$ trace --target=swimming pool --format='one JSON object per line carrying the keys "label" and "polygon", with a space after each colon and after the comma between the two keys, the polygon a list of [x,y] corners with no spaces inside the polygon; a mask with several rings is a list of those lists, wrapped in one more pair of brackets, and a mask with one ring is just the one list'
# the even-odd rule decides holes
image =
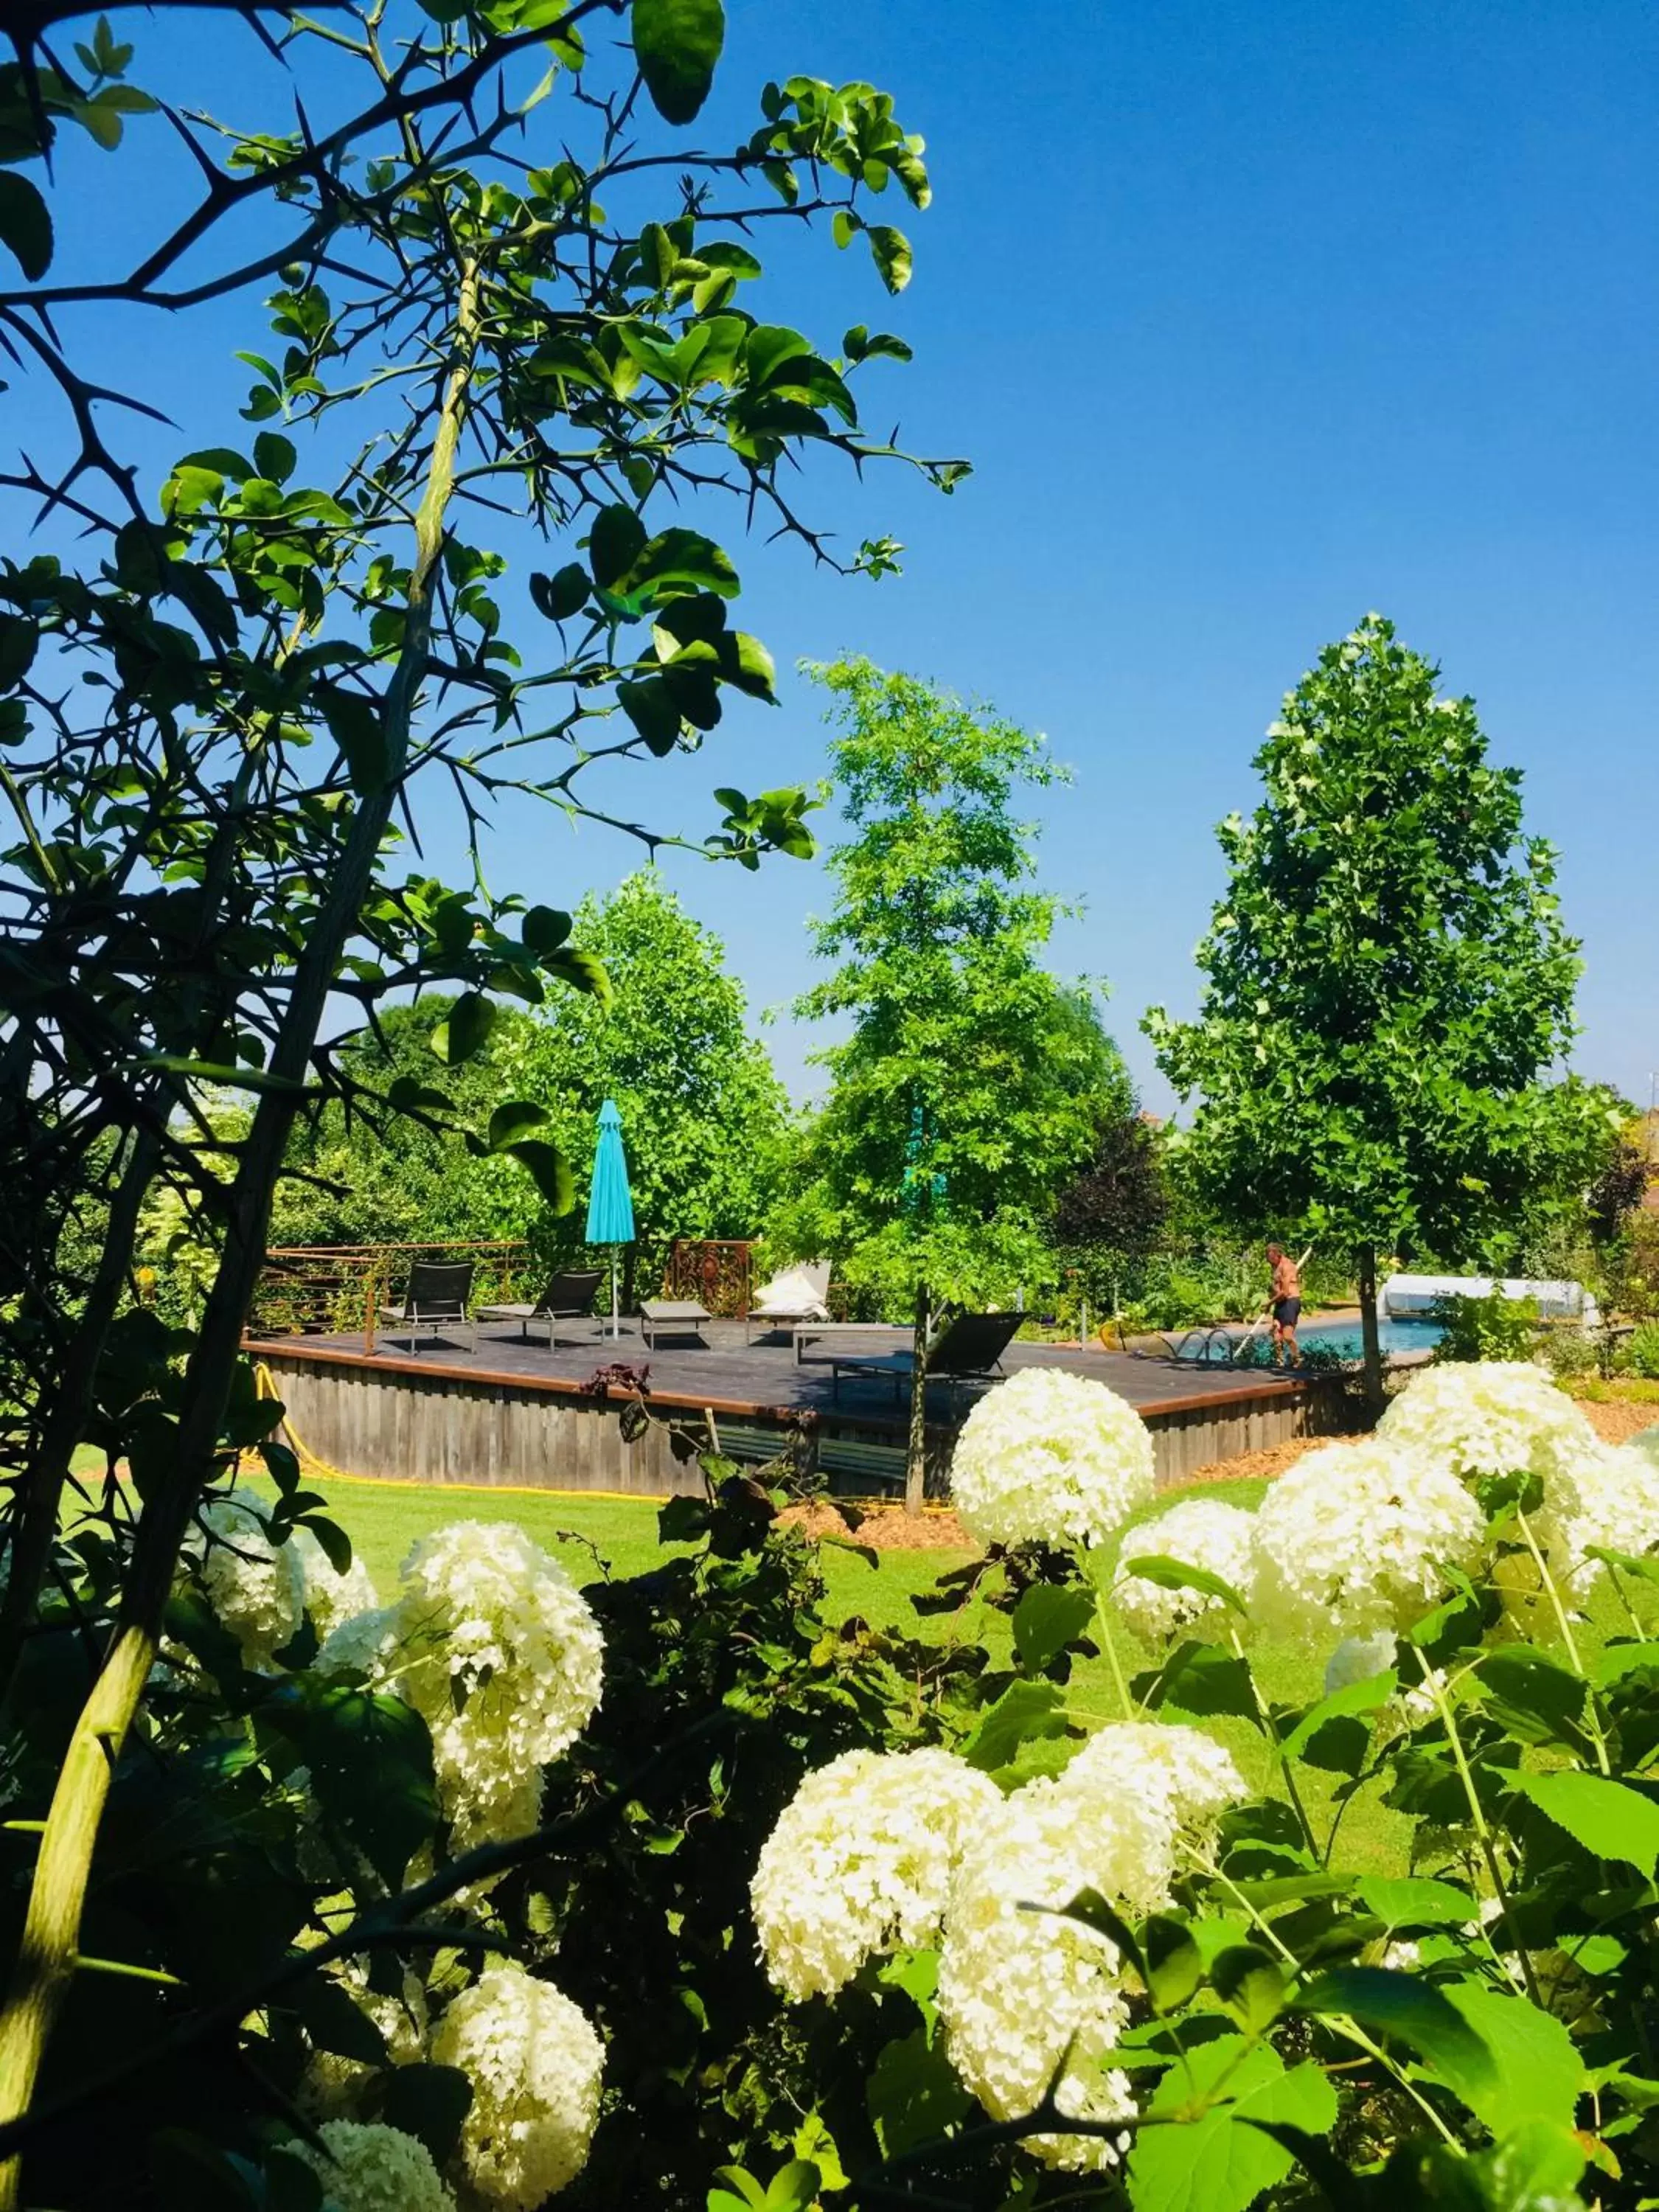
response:
{"label": "swimming pool", "polygon": [[[1235,1362],[1235,1348],[1246,1334],[1241,1327],[1189,1330],[1176,1346],[1174,1357],[1183,1363],[1263,1365],[1271,1361],[1272,1333],[1265,1325],[1250,1338],[1241,1358]],[[1306,1322],[1297,1332],[1298,1348],[1303,1352],[1316,1351],[1344,1359],[1358,1360],[1363,1357],[1363,1325],[1358,1319]],[[1431,1320],[1400,1321],[1379,1318],[1378,1334],[1383,1358],[1431,1350],[1444,1333],[1442,1323]]]}

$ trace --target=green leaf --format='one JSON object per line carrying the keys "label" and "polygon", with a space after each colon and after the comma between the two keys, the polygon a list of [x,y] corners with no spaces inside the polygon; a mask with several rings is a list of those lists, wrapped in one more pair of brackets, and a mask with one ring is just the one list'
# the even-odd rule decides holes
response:
{"label": "green leaf", "polygon": [[1141,2129],[1137,2135],[1127,2172],[1134,2212],[1241,2212],[1289,2174],[1292,2154],[1249,2120],[1292,2127],[1312,2137],[1328,2134],[1338,2117],[1336,2094],[1318,2066],[1306,2062],[1288,2074],[1277,2053],[1266,2044],[1246,2049],[1237,2037],[1227,2036],[1199,2046],[1167,2070],[1148,2104],[1150,2115],[1176,2116],[1170,2124]]}
{"label": "green leaf", "polygon": [[1364,1876],[1354,1882],[1354,1892],[1364,1907],[1393,1930],[1460,1926],[1479,1920],[1479,1902],[1450,1882],[1432,1879]]}
{"label": "green leaf", "polygon": [[1486,1690],[1487,1711],[1514,1735],[1528,1742],[1562,1741],[1577,1752],[1589,1750],[1582,1724],[1588,1686],[1583,1678],[1529,1645],[1516,1644],[1499,1647],[1481,1656],[1475,1670]]}
{"label": "green leaf", "polygon": [[617,686],[617,698],[630,722],[653,754],[661,758],[672,751],[678,738],[682,724],[681,708],[663,678],[655,676],[643,681],[623,680]]}
{"label": "green leaf", "polygon": [[1521,2114],[1566,2130],[1574,2124],[1577,2100],[1585,2086],[1585,2065],[1565,2026],[1521,1996],[1506,1994],[1470,1982],[1448,1984],[1446,1999],[1492,2054],[1497,2068],[1492,2088],[1471,2087],[1464,2100],[1495,2136],[1503,2135]]}
{"label": "green leaf", "polygon": [[579,612],[586,602],[591,590],[590,576],[580,563],[571,562],[563,566],[550,577],[533,572],[528,581],[532,602],[545,618],[556,621],[566,621]]}
{"label": "green leaf", "polygon": [[1022,1594],[1012,1617],[1014,1648],[1023,1668],[1033,1674],[1042,1672],[1093,1621],[1095,1607],[1092,1591],[1075,1585],[1035,1583]]}
{"label": "green leaf", "polygon": [[40,191],[30,180],[9,170],[0,170],[0,239],[18,262],[26,278],[37,283],[49,270],[53,252],[53,230],[50,211]]}
{"label": "green leaf", "polygon": [[733,632],[720,641],[719,650],[720,672],[724,680],[750,696],[770,702],[775,701],[775,665],[772,656],[762,641],[746,632]]}
{"label": "green leaf", "polygon": [[410,1860],[434,1834],[439,1815],[430,1741],[423,1719],[400,1699],[344,1686],[307,1674],[283,1682],[259,1710],[293,1743],[310,1772],[312,1787],[322,1813],[370,1863],[391,1888],[399,1887]]}
{"label": "green leaf", "polygon": [[602,508],[594,520],[589,537],[589,562],[594,581],[606,589],[625,574],[642,550],[647,541],[646,528],[634,511],[619,504]]}
{"label": "green leaf", "polygon": [[1160,1670],[1136,1679],[1135,1692],[1156,1711],[1167,1705],[1199,1717],[1231,1715],[1261,1726],[1247,1661],[1194,1640],[1181,1645]]}
{"label": "green leaf", "polygon": [[538,904],[528,909],[524,915],[520,927],[521,940],[531,950],[540,955],[551,953],[565,944],[574,926],[569,913]]}
{"label": "green leaf", "polygon": [[312,1515],[301,1515],[297,1525],[305,1528],[313,1534],[334,1571],[341,1576],[348,1573],[352,1564],[353,1552],[349,1535],[341,1525],[324,1514]]}
{"label": "green leaf", "polygon": [[473,1058],[485,1045],[496,1018],[497,1008],[491,1000],[477,992],[466,992],[456,1000],[447,1019],[433,1030],[430,1041],[434,1053],[449,1066],[459,1066]]}
{"label": "green leaf", "polygon": [[983,1715],[962,1753],[969,1765],[988,1772],[1011,1763],[1027,1737],[1058,1736],[1070,1730],[1060,1691],[1047,1682],[1017,1680]]}
{"label": "green leaf", "polygon": [[[1374,1677],[1346,1685],[1308,1709],[1284,1740],[1283,1747],[1287,1759],[1303,1759],[1329,1722],[1363,1715],[1381,1709],[1394,1693],[1398,1678],[1392,1669]],[[1336,1771],[1352,1772],[1354,1769],[1345,1765]],[[1323,1765],[1323,1760],[1314,1759],[1312,1764]]]}
{"label": "green leaf", "polygon": [[595,998],[603,1006],[610,1006],[614,997],[614,990],[604,963],[598,955],[581,947],[566,946],[542,957],[543,971]]}
{"label": "green leaf", "polygon": [[530,1101],[507,1102],[493,1111],[489,1124],[487,1142],[491,1153],[508,1150],[513,1144],[546,1127],[550,1118],[545,1109]]}
{"label": "green leaf", "polygon": [[808,2160],[794,2160],[780,2170],[769,2185],[764,2200],[764,2212],[808,2212],[817,2197],[822,2179],[817,2167]]}
{"label": "green leaf", "polygon": [[631,35],[641,73],[657,112],[670,124],[684,125],[694,119],[707,100],[724,43],[725,15],[721,0],[632,0]]}
{"label": "green leaf", "polygon": [[339,1982],[319,1972],[301,1984],[294,2003],[295,2011],[314,2049],[379,2069],[390,2063],[386,2038],[376,2023],[361,2009]]}
{"label": "green leaf", "polygon": [[1194,1994],[1205,1976],[1204,1957],[1187,1923],[1170,1914],[1149,1916],[1140,1931],[1144,1978],[1155,2007],[1164,2014],[1176,2010]]}
{"label": "green leaf", "polygon": [[886,2045],[878,2057],[866,2086],[866,2106],[883,2156],[892,2158],[940,2136],[968,2112],[972,2100],[960,2085],[940,2043],[931,2042],[926,2027],[919,2027],[910,2034]]}
{"label": "green leaf", "polygon": [[690,529],[674,527],[649,538],[613,587],[619,596],[644,599],[673,597],[677,592],[715,594],[722,598],[736,598],[741,590],[739,579],[729,556],[714,541]]}
{"label": "green leaf", "polygon": [[293,444],[287,437],[273,432],[260,432],[254,440],[254,459],[261,477],[280,484],[285,483],[297,465],[297,453]]}
{"label": "green leaf", "polygon": [[380,2117],[384,2123],[411,2135],[424,2144],[441,2171],[455,2152],[472,2098],[472,2085],[465,2074],[459,2069],[422,2063],[398,2066],[388,2077],[380,2102]]}
{"label": "green leaf", "polygon": [[1212,1961],[1210,1971],[1212,1984],[1218,1997],[1240,2026],[1252,2037],[1263,2033],[1285,2008],[1285,1972],[1277,1960],[1253,1942],[1224,1948]]}
{"label": "green leaf", "polygon": [[1350,2016],[1366,2027],[1404,2042],[1467,2104],[1495,2093],[1500,2081],[1492,2052],[1480,2035],[1437,1987],[1411,1975],[1374,1967],[1352,1966],[1335,1969],[1305,1985],[1291,2001],[1294,2009],[1318,2016]]}
{"label": "green leaf", "polygon": [[554,1212],[562,1214],[569,1212],[574,1203],[574,1182],[569,1163],[556,1146],[544,1139],[532,1138],[518,1141],[507,1147],[507,1154],[526,1169],[544,1201]]}
{"label": "green leaf", "polygon": [[889,293],[896,296],[909,283],[913,270],[913,253],[905,235],[890,226],[868,226],[866,233],[877,268]]}
{"label": "green leaf", "polygon": [[744,350],[744,371],[748,382],[756,387],[765,386],[785,364],[799,356],[811,355],[811,343],[800,332],[787,326],[757,325],[748,334]]}
{"label": "green leaf", "polygon": [[1210,1571],[1182,1562],[1167,1555],[1148,1554],[1126,1559],[1121,1564],[1121,1572],[1170,1589],[1192,1589],[1221,1601],[1242,1616],[1246,1616],[1249,1609],[1241,1595],[1225,1579]]}
{"label": "green leaf", "polygon": [[1631,1863],[1651,1876],[1659,1860],[1659,1805],[1623,1784],[1575,1771],[1546,1774],[1515,1773],[1510,1785],[1588,1850],[1601,1859]]}

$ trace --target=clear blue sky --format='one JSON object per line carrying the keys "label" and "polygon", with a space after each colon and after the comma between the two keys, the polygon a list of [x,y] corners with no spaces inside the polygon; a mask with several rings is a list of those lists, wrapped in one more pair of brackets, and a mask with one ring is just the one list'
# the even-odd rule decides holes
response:
{"label": "clear blue sky", "polygon": [[[905,575],[877,586],[817,576],[791,549],[742,548],[746,619],[785,664],[851,649],[943,679],[1047,732],[1076,782],[1043,808],[1042,879],[1087,908],[1056,940],[1056,966],[1110,979],[1112,1021],[1152,1105],[1169,1103],[1135,1024],[1146,1004],[1193,1005],[1191,951],[1220,885],[1213,823],[1255,798],[1249,760],[1279,699],[1324,641],[1375,606],[1477,701],[1496,756],[1524,769],[1529,825],[1560,846],[1565,907],[1586,949],[1578,1066],[1644,1098],[1659,1057],[1659,968],[1654,960],[1656,604],[1659,15],[1638,0],[1563,3],[1208,0],[1152,6],[729,0],[731,36],[708,139],[746,129],[760,82],[795,70],[881,83],[928,144],[935,207],[914,222],[915,283],[890,305],[860,252],[789,256],[768,313],[799,314],[832,343],[853,319],[903,331],[918,359],[867,386],[872,420],[897,416],[912,448],[971,458],[976,476],[950,501],[891,476],[819,501],[850,542],[889,530],[906,542]],[[757,1006],[783,1001],[810,978],[804,920],[827,898],[818,870],[778,860],[757,877],[681,862],[670,873],[694,910],[720,930]],[[815,700],[792,678],[781,710],[739,709],[694,761],[635,772],[631,801],[659,819],[700,819],[708,787],[811,779],[823,761]],[[495,884],[563,904],[631,864],[616,840],[519,817],[501,823],[490,860]],[[191,435],[220,441],[244,381],[222,356],[263,336],[248,304],[203,326],[187,406]],[[213,26],[197,46],[224,108],[251,115],[246,42]],[[111,206],[111,240],[151,232],[158,201]],[[782,1072],[800,1091],[805,1042],[784,1024],[774,1036]],[[153,338],[135,330],[118,342],[154,368]],[[155,29],[130,15],[143,58],[157,55]]]}

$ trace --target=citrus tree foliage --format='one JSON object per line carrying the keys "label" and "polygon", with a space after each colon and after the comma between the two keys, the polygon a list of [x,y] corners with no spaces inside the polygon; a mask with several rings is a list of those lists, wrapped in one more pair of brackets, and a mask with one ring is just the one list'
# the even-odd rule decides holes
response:
{"label": "citrus tree foliage", "polygon": [[1326,649],[1284,705],[1255,760],[1266,793],[1254,816],[1220,826],[1230,882],[1197,955],[1205,985],[1197,1021],[1180,1024],[1155,1008],[1146,1019],[1163,1069],[1182,1095],[1198,1101],[1185,1141],[1188,1163],[1209,1200],[1240,1224],[1355,1253],[1374,1381],[1376,1255],[1425,1250],[1449,1262],[1474,1254],[1540,1195],[1582,1188],[1594,1172],[1606,1114],[1577,1082],[1543,1079],[1571,1040],[1577,948],[1560,920],[1551,848],[1522,834],[1519,772],[1491,765],[1473,701],[1439,695],[1437,669],[1397,641],[1391,623],[1376,616]]}
{"label": "citrus tree foliage", "polygon": [[844,1284],[916,1311],[919,1351],[930,1299],[1006,1302],[1042,1266],[1043,1228],[1059,1181],[1086,1156],[1103,1101],[1122,1093],[1121,1066],[1087,994],[1065,990],[1039,965],[1058,902],[1033,886],[1032,831],[1012,813],[1017,793],[1057,780],[1042,739],[924,681],[853,659],[818,671],[842,729],[829,749],[838,801],[852,836],[830,855],[836,905],[815,932],[816,951],[838,967],[797,1003],[798,1016],[850,1024],[850,1035],[816,1056],[830,1078],[828,1096],[806,1131],[779,1236],[798,1255],[831,1257]]}
{"label": "citrus tree foliage", "polygon": [[[9,1676],[50,1572],[70,1458],[89,1439],[131,1468],[134,1488],[107,1506],[118,1627],[87,1701],[35,1858],[26,1938],[0,2027],[0,2120],[27,2107],[68,1987],[95,1838],[160,1637],[179,1553],[204,1496],[276,1423],[237,1362],[276,1188],[295,1121],[332,1097],[385,1127],[448,1115],[435,1086],[362,1084],[328,1028],[331,1006],[371,1017],[385,994],[435,986],[456,994],[442,1047],[460,1065],[485,1044],[500,1002],[610,988],[562,909],[412,873],[400,840],[439,788],[459,799],[475,833],[503,803],[608,820],[581,795],[587,768],[701,748],[732,700],[771,700],[771,660],[732,618],[739,567],[705,526],[757,517],[822,561],[830,552],[795,503],[794,463],[808,453],[861,466],[895,450],[861,428],[856,386],[906,347],[863,326],[822,340],[765,318],[764,237],[815,222],[868,244],[875,287],[898,291],[910,267],[902,234],[867,217],[878,193],[926,204],[921,151],[873,88],[796,76],[763,88],[750,135],[712,152],[676,134],[703,106],[723,44],[720,0],[579,0],[563,11],[511,0],[426,8],[396,3],[264,19],[289,75],[279,112],[230,123],[154,110],[134,47],[59,4],[25,11],[0,88],[0,240],[9,256],[0,338],[32,401],[28,446],[0,477],[13,524],[0,582],[0,799],[13,826],[3,857],[0,1156],[11,1203],[0,1229],[9,1521],[0,1676]],[[53,240],[71,227],[98,252],[96,206],[47,155],[70,126],[112,154],[103,193],[124,190],[124,118],[177,145],[186,213],[131,271],[55,283]],[[123,424],[187,391],[191,307],[210,299],[245,307],[250,387],[240,422],[198,423],[157,483],[121,443]],[[159,1182],[216,1226],[219,1258],[191,1340],[120,1322],[141,1218]],[[686,842],[720,859],[807,849],[803,792],[722,790]],[[556,1209],[570,1204],[572,1173],[535,1101],[502,1099],[470,1146],[514,1160]],[[117,389],[123,360],[88,308],[182,317],[156,392]],[[252,1097],[246,1130],[222,1146],[195,1103],[216,1082]],[[100,1224],[89,1271],[65,1275],[88,1206]],[[67,550],[29,552],[29,529],[44,518]],[[848,563],[878,574],[893,561],[884,539]],[[191,10],[163,16],[187,58]],[[0,2203],[18,2201],[15,2164],[0,2172]]]}
{"label": "citrus tree foliage", "polygon": [[570,1213],[556,1213],[509,1162],[471,1156],[445,1132],[406,1128],[389,1145],[376,1130],[333,1108],[298,1137],[292,1158],[307,1174],[283,1185],[273,1230],[277,1243],[420,1242],[471,1237],[526,1239],[544,1261],[580,1248],[598,1106],[613,1096],[622,1114],[643,1269],[649,1278],[673,1237],[751,1237],[764,1220],[787,1127],[787,1103],[763,1042],[750,1033],[743,988],[726,969],[721,941],[692,918],[653,870],[641,871],[609,894],[586,898],[574,914],[574,937],[604,963],[612,997],[571,997],[536,1015],[504,1011],[477,1058],[453,1070],[437,1063],[431,1038],[450,1021],[453,1001],[441,999],[388,1010],[354,1051],[365,1080],[408,1076],[444,1091],[462,1123],[482,1131],[503,1097],[526,1098],[546,1112],[550,1135],[572,1162],[578,1203]]}

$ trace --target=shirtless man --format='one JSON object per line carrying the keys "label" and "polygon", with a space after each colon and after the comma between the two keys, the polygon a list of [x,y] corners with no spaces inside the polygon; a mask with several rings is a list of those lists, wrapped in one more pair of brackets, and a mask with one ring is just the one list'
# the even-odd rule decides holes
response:
{"label": "shirtless man", "polygon": [[1273,1365],[1300,1365],[1297,1334],[1301,1304],[1299,1271],[1297,1264],[1277,1243],[1269,1243],[1265,1249],[1271,1266],[1271,1293],[1273,1303]]}

